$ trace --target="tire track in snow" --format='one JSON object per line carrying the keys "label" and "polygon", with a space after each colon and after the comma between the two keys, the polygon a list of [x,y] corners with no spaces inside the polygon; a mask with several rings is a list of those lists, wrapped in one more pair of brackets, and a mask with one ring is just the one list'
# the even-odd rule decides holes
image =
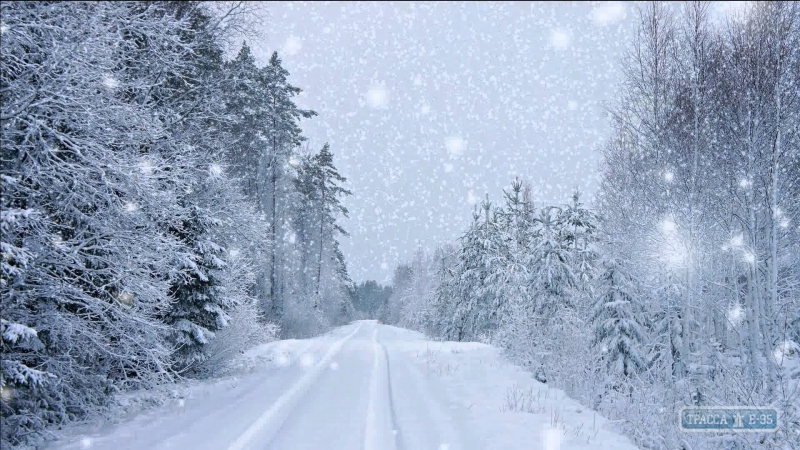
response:
{"label": "tire track in snow", "polygon": [[370,392],[364,436],[364,450],[396,450],[398,446],[396,441],[399,431],[395,422],[392,401],[388,360],[385,349],[377,340],[378,328],[376,327],[373,332],[372,344],[373,350],[373,364],[370,382]]}
{"label": "tire track in snow", "polygon": [[[273,433],[278,429],[285,416],[280,418],[279,413],[289,405],[298,396],[304,393],[328,366],[331,360],[340,352],[343,345],[355,335],[361,328],[362,322],[353,331],[343,338],[333,343],[328,351],[316,365],[303,376],[282,395],[260,416],[229,446],[226,450],[244,450],[252,440],[272,422],[273,428]],[[273,436],[264,437],[260,444],[267,445]]]}
{"label": "tire track in snow", "polygon": [[388,399],[389,403],[390,419],[391,424],[395,440],[395,449],[400,450],[405,448],[403,444],[402,433],[397,421],[397,417],[394,400],[394,394],[392,389],[391,366],[388,355],[388,352],[385,346],[381,344],[381,347],[383,351],[386,363],[387,373]]}

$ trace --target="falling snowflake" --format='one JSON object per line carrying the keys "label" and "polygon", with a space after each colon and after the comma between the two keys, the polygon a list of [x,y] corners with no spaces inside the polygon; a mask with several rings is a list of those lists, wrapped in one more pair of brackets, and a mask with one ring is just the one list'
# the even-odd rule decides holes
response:
{"label": "falling snowflake", "polygon": [[454,165],[449,163],[445,163],[444,166],[444,171],[447,173],[449,173],[453,171],[454,169]]}
{"label": "falling snowflake", "polygon": [[240,250],[233,248],[228,251],[229,255],[234,258],[238,257],[240,254]]}
{"label": "falling snowflake", "polygon": [[422,84],[422,78],[418,75],[416,75],[413,80],[414,87],[415,86],[421,86]]}
{"label": "falling snowflake", "polygon": [[218,177],[223,174],[223,169],[219,164],[215,163],[214,163],[209,166],[209,173],[214,177]]}
{"label": "falling snowflake", "polygon": [[289,55],[296,55],[302,48],[302,40],[295,36],[289,36],[286,41],[283,47],[283,53]]}
{"label": "falling snowflake", "polygon": [[339,366],[337,362],[331,362],[330,365],[330,369],[336,371],[334,370],[338,370]]}
{"label": "falling snowflake", "polygon": [[466,151],[467,145],[467,141],[459,137],[452,136],[445,139],[445,147],[448,153],[452,157],[457,157],[462,155]]}
{"label": "falling snowflake", "polygon": [[568,110],[573,111],[577,110],[579,105],[577,104],[579,103],[573,100],[569,100],[567,106]]}
{"label": "falling snowflake", "polygon": [[52,238],[52,242],[55,247],[60,248],[64,248],[65,246],[63,239],[61,236],[56,236]]}
{"label": "falling snowflake", "polygon": [[728,310],[727,314],[727,318],[730,323],[736,326],[740,324],[744,317],[744,311],[740,305],[737,304]]}
{"label": "falling snowflake", "polygon": [[83,437],[80,441],[80,448],[83,449],[88,449],[92,447],[93,445],[93,439],[89,437]]}
{"label": "falling snowflake", "polygon": [[473,190],[469,190],[467,194],[467,202],[469,205],[473,205],[477,203],[479,199],[476,195],[475,195]]}
{"label": "falling snowflake", "polygon": [[672,182],[674,179],[674,173],[670,171],[666,171],[664,175],[664,177],[665,181],[670,182]]}
{"label": "falling snowflake", "polygon": [[139,165],[139,168],[142,173],[146,175],[150,175],[154,172],[154,167],[151,161],[147,160],[143,160]]}
{"label": "falling snowflake", "polygon": [[740,179],[739,186],[742,188],[748,188],[753,183],[747,179],[742,179],[741,181]]}
{"label": "falling snowflake", "polygon": [[127,201],[126,203],[125,201],[124,208],[125,212],[131,213],[136,212],[139,208],[138,204],[134,202]]}
{"label": "falling snowflake", "polygon": [[729,242],[730,242],[731,247],[735,247],[734,248],[743,246],[744,239],[743,241],[743,236],[742,234],[738,234],[738,235],[732,237]]}
{"label": "falling snowflake", "polygon": [[667,234],[671,234],[672,233],[677,229],[677,225],[676,224],[672,218],[668,217],[669,218],[665,218],[660,224],[660,227],[663,233]]}
{"label": "falling snowflake", "polygon": [[426,115],[430,113],[431,109],[431,107],[427,104],[423,104],[420,108],[420,112],[422,115]]}
{"label": "falling snowflake", "polygon": [[590,15],[595,24],[601,26],[605,26],[625,19],[627,14],[626,7],[622,2],[613,1],[611,2],[607,2],[593,8]]}
{"label": "falling snowflake", "polygon": [[751,251],[747,250],[748,251],[745,251],[743,255],[743,259],[746,263],[751,264],[755,263],[756,259],[756,257]]}
{"label": "falling snowflake", "polygon": [[4,23],[0,23],[0,34],[5,34],[8,30],[8,26]]}
{"label": "falling snowflake", "polygon": [[366,95],[367,103],[373,108],[378,109],[382,109],[387,107],[389,102],[389,93],[385,86],[381,83],[382,84],[375,84],[371,86]]}
{"label": "falling snowflake", "polygon": [[102,82],[105,87],[109,89],[116,89],[119,85],[119,81],[111,75],[109,74],[104,74]]}
{"label": "falling snowflake", "polygon": [[386,262],[382,262],[380,265],[381,269],[384,270],[388,269],[388,264]]}
{"label": "falling snowflake", "polygon": [[560,50],[568,48],[571,40],[570,35],[566,30],[562,29],[552,29],[550,37],[550,42],[553,47]]}

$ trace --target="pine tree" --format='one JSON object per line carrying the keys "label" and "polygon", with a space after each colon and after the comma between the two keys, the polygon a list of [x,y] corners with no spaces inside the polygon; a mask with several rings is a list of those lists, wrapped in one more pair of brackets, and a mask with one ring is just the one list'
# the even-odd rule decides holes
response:
{"label": "pine tree", "polygon": [[[323,271],[323,259],[325,251],[324,245],[326,241],[336,243],[331,249],[334,253],[333,261],[335,265],[334,271],[342,281],[349,280],[343,259],[334,251],[338,249],[337,235],[348,236],[348,234],[337,222],[338,216],[348,217],[348,210],[341,204],[340,197],[353,194],[341,186],[347,179],[340,175],[333,164],[333,156],[330,150],[329,144],[326,143],[317,155],[313,157],[312,175],[318,197],[317,206],[318,230],[317,269],[315,299],[319,298]],[[319,306],[315,304],[315,308]]]}
{"label": "pine tree", "polygon": [[259,194],[260,203],[268,213],[270,225],[270,239],[274,244],[270,251],[269,295],[270,303],[270,316],[278,320],[283,316],[283,300],[279,295],[279,284],[280,260],[278,240],[279,224],[282,220],[278,210],[280,181],[284,174],[283,169],[293,150],[305,139],[302,135],[298,123],[300,119],[313,117],[317,113],[310,110],[302,110],[295,105],[293,98],[302,91],[288,82],[289,72],[284,68],[278,55],[275,51],[266,66],[262,69],[264,82],[268,93],[266,104],[268,108],[265,135],[270,151],[266,158],[259,166],[262,171],[258,178],[268,182],[258,185],[267,187]]}
{"label": "pine tree", "polygon": [[625,266],[620,260],[609,258],[603,262],[604,270],[598,279],[598,291],[602,293],[597,297],[592,314],[595,330],[594,345],[602,347],[601,358],[609,369],[618,374],[629,376],[647,367],[641,349],[644,338],[642,328],[639,323],[637,317],[641,310],[636,295],[636,288]]}
{"label": "pine tree", "polygon": [[537,315],[546,319],[552,319],[560,309],[573,307],[572,290],[577,286],[577,281],[572,269],[572,256],[559,232],[560,225],[558,221],[560,208],[554,207],[546,207],[541,210],[537,220],[539,227],[538,234],[534,249],[530,254],[528,265],[531,269],[531,278],[530,282],[532,293],[536,300],[535,311]]}
{"label": "pine tree", "polygon": [[233,306],[222,290],[221,272],[225,267],[224,257],[225,249],[209,237],[212,228],[220,225],[216,221],[207,217],[208,213],[195,205],[191,218],[185,222],[178,234],[186,242],[192,244],[192,256],[183,259],[182,264],[186,274],[174,282],[170,294],[175,301],[165,321],[173,327],[171,340],[176,347],[174,358],[176,368],[181,371],[189,369],[206,358],[202,348],[214,337],[214,333],[227,325],[228,313]]}

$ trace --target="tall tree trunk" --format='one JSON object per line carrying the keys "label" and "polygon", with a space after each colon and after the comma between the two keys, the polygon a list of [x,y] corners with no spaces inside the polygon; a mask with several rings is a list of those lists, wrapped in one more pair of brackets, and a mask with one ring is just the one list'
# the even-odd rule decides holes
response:
{"label": "tall tree trunk", "polygon": [[320,211],[319,232],[319,240],[318,263],[318,267],[316,293],[314,302],[314,309],[318,308],[318,304],[317,304],[320,293],[322,267],[323,251],[323,237],[325,214],[325,189],[324,170],[322,174]]}

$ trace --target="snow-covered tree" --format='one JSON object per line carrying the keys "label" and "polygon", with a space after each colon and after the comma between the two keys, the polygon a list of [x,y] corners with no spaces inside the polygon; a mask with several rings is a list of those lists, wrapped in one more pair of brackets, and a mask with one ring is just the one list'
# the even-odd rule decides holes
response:
{"label": "snow-covered tree", "polygon": [[646,360],[642,352],[642,347],[645,337],[638,318],[641,313],[641,308],[635,284],[624,263],[617,259],[609,258],[603,261],[603,271],[598,278],[597,290],[600,295],[596,299],[592,314],[592,318],[595,324],[595,345],[601,349],[601,358],[606,366],[617,374],[629,376],[646,368]]}

